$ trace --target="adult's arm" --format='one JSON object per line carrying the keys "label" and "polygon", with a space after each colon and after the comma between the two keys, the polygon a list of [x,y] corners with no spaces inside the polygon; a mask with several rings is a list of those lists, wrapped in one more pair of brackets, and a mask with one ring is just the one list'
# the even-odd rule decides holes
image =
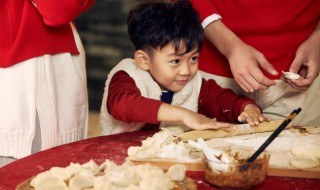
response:
{"label": "adult's arm", "polygon": [[261,90],[266,89],[271,86],[276,82],[266,77],[260,69],[260,68],[266,70],[269,74],[277,75],[278,73],[268,61],[261,52],[243,42],[239,37],[223,24],[222,20],[218,20],[211,23],[204,29],[205,33],[205,37],[227,58],[234,78],[241,88],[247,92],[251,92],[255,90]]}
{"label": "adult's arm", "polygon": [[211,2],[207,0],[191,0],[191,2],[194,8],[198,11],[200,19],[204,28],[210,23],[213,21],[220,19],[221,17],[219,12]]}
{"label": "adult's arm", "polygon": [[92,6],[94,5],[95,1],[96,0],[31,0],[37,8],[40,14],[42,15],[44,23],[50,26],[56,26],[67,25],[77,17],[83,12],[87,10]]}
{"label": "adult's arm", "polygon": [[270,86],[275,85],[275,81],[271,80],[264,75],[260,69],[260,68],[266,70],[269,74],[277,75],[278,73],[273,67],[267,60],[261,52],[243,42],[239,37],[226,26],[223,23],[223,14],[221,19],[216,20],[209,23],[206,22],[210,16],[216,14],[220,14],[215,7],[211,4],[209,0],[192,0],[192,3],[199,13],[202,24],[204,27],[205,37],[228,59],[231,71],[232,71],[234,78],[241,88],[247,92],[257,90],[266,89]]}

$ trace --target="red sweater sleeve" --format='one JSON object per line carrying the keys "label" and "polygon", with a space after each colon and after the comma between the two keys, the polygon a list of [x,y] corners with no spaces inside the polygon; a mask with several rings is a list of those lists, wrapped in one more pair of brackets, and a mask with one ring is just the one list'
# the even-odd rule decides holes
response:
{"label": "red sweater sleeve", "polygon": [[115,119],[123,121],[128,123],[133,122],[143,122],[157,124],[160,122],[157,119],[158,111],[160,106],[163,102],[141,96],[140,90],[137,87],[134,81],[126,72],[120,71],[115,74],[111,80],[108,91],[107,106],[109,114],[113,116]]}
{"label": "red sweater sleeve", "polygon": [[57,26],[66,25],[77,17],[83,12],[89,9],[95,2],[95,0],[65,0],[61,1],[55,0],[33,0],[37,7],[37,8],[42,16],[45,23],[50,26]]}
{"label": "red sweater sleeve", "polygon": [[209,16],[213,14],[219,14],[219,12],[218,11],[210,1],[211,0],[192,0],[189,2],[191,2],[194,8],[198,11],[200,18],[201,22]]}
{"label": "red sweater sleeve", "polygon": [[213,80],[207,80],[203,79],[200,93],[199,98],[199,113],[211,118],[217,118],[217,120],[232,123],[240,123],[237,119],[247,104],[256,104],[255,101],[244,96],[237,95],[230,89],[225,89],[221,87]]}

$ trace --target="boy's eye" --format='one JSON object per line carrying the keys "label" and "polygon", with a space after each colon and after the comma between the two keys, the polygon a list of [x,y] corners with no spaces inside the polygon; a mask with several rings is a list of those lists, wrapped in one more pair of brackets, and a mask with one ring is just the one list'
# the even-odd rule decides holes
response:
{"label": "boy's eye", "polygon": [[181,61],[178,59],[171,61],[173,64],[177,64]]}
{"label": "boy's eye", "polygon": [[196,56],[195,56],[191,58],[192,62],[194,62],[198,61],[198,57]]}

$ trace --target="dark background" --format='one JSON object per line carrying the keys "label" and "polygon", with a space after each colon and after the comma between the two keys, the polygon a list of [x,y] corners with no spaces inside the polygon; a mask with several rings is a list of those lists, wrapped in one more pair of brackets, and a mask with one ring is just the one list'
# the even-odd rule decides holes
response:
{"label": "dark background", "polygon": [[127,28],[126,21],[130,8],[138,3],[147,2],[147,0],[96,0],[96,4],[88,11],[79,16],[76,20],[76,24],[86,52],[86,58],[87,78],[89,102],[89,107],[91,111],[98,111],[100,110],[104,87],[107,76],[111,68],[125,58],[133,57],[134,49],[133,45],[132,45],[127,33]]}

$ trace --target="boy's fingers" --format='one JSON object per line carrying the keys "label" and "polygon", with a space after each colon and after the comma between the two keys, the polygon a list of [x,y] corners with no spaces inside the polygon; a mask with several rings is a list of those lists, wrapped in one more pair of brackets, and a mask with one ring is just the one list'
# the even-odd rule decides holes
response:
{"label": "boy's fingers", "polygon": [[231,128],[229,123],[220,123],[218,124],[220,129],[227,131],[231,131]]}
{"label": "boy's fingers", "polygon": [[256,125],[255,124],[254,119],[251,117],[247,117],[246,120],[246,122],[250,124],[252,126]]}
{"label": "boy's fingers", "polygon": [[259,122],[259,117],[254,117],[254,123],[255,125],[259,125],[260,121]]}
{"label": "boy's fingers", "polygon": [[241,122],[245,121],[244,120],[244,118],[242,114],[241,113],[238,117],[238,121]]}

